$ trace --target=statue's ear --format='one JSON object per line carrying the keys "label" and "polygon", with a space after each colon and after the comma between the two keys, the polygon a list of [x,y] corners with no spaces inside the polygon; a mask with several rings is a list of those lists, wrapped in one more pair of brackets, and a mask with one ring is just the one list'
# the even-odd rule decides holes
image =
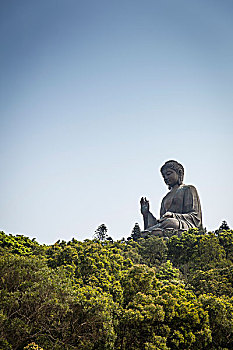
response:
{"label": "statue's ear", "polygon": [[178,180],[180,186],[182,183],[182,170],[180,169],[178,171],[178,175],[179,179]]}

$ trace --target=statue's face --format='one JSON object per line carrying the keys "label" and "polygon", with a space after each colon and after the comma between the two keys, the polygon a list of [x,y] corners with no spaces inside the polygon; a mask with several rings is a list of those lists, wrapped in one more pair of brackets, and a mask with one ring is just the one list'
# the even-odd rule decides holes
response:
{"label": "statue's face", "polygon": [[174,187],[177,183],[178,184],[179,177],[176,171],[170,168],[165,168],[165,169],[162,174],[165,182],[170,188]]}

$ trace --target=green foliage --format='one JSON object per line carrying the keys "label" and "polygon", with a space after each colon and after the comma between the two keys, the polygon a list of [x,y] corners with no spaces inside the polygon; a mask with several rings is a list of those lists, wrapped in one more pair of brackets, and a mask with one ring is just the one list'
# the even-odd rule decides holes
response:
{"label": "green foliage", "polygon": [[2,337],[8,341],[15,349],[22,347],[29,339],[34,341],[47,349],[64,349],[64,345],[68,350],[79,344],[84,349],[88,349],[94,346],[98,349],[98,345],[101,341],[109,345],[114,339],[111,321],[109,314],[112,308],[112,301],[105,296],[104,294],[93,288],[84,287],[80,288],[73,288],[63,269],[52,270],[41,260],[29,257],[22,257],[9,255],[0,260],[1,302],[0,306],[3,311],[1,321]]}
{"label": "green foliage", "polygon": [[90,241],[88,240],[84,242],[68,242],[67,245],[61,245],[57,243],[47,250],[48,261],[48,265],[53,268],[63,265],[73,283],[82,286],[90,286],[104,292],[109,293],[114,300],[119,302],[121,301],[123,292],[119,282],[123,272],[133,265],[130,259],[126,259],[122,256],[121,251],[118,246],[110,242]]}
{"label": "green foliage", "polygon": [[118,344],[118,349],[133,349],[137,350],[146,348],[171,349],[199,349],[211,342],[211,333],[209,329],[208,318],[208,312],[204,311],[201,304],[193,293],[185,289],[184,285],[165,284],[157,279],[155,275],[156,269],[139,265],[131,268],[128,273],[124,276],[123,282],[124,294],[124,306],[118,328],[119,339],[121,339],[121,348]]}
{"label": "green foliage", "polygon": [[140,250],[139,249],[141,257],[142,255],[143,262],[147,265],[151,267],[153,266],[157,266],[166,261],[167,257],[167,253],[168,249],[165,241],[164,238],[162,238],[154,236],[151,236],[146,239],[141,239],[139,240]]}
{"label": "green foliage", "polygon": [[208,311],[209,319],[210,326],[212,334],[212,343],[209,348],[210,350],[221,349],[233,349],[233,297],[229,298],[222,296],[223,297],[218,297],[211,295],[201,295],[199,299],[200,299],[204,309]]}
{"label": "green foliage", "polygon": [[226,258],[226,253],[224,249],[221,245],[218,238],[214,233],[202,234],[198,234],[197,229],[193,229],[188,232],[184,233],[179,236],[176,235],[170,238],[168,242],[168,249],[169,253],[168,256],[175,266],[179,267],[185,276],[187,277],[188,274],[196,269],[207,270],[225,262]]}
{"label": "green foliage", "polygon": [[131,239],[114,242],[110,239],[97,239],[80,242],[74,239],[69,242],[59,241],[50,246],[41,245],[26,237],[0,234],[0,349],[7,350],[134,350],[228,350],[233,349],[233,231],[220,230],[213,233],[207,233],[193,229],[188,232],[165,239],[151,235],[147,238]]}
{"label": "green foliage", "polygon": [[38,346],[38,345],[33,342],[29,344],[25,347],[24,346],[24,350],[42,350],[44,349]]}
{"label": "green foliage", "polygon": [[179,269],[174,268],[170,260],[167,260],[167,261],[160,265],[156,272],[156,277],[160,280],[167,281],[171,281],[174,283],[176,280],[178,283],[180,275]]}
{"label": "green foliage", "polygon": [[233,261],[233,232],[232,230],[226,231],[224,230],[218,233],[217,234],[217,235],[220,245],[224,248],[226,256],[226,259],[229,259],[232,263]]}
{"label": "green foliage", "polygon": [[2,312],[1,324],[2,336],[17,349],[23,346],[28,339],[33,339],[36,334],[40,334],[40,341],[53,335],[59,328],[58,324],[67,310],[67,305],[65,301],[67,298],[67,290],[69,287],[69,282],[63,276],[62,272],[54,274],[46,265],[42,260],[29,257],[8,255],[1,258],[0,263],[1,308]]}
{"label": "green foliage", "polygon": [[197,295],[208,293],[210,293],[216,296],[220,296],[225,295],[230,297],[233,296],[233,266],[231,265],[228,267],[211,269],[207,271],[198,270],[189,276],[189,280],[190,284],[194,287]]}
{"label": "green foliage", "polygon": [[22,235],[18,235],[14,236],[10,234],[6,235],[3,231],[0,231],[0,255],[4,255],[7,251],[14,254],[23,255],[43,255],[45,248],[46,250],[45,246],[42,246],[38,244],[35,240],[35,239],[30,240],[29,238]]}

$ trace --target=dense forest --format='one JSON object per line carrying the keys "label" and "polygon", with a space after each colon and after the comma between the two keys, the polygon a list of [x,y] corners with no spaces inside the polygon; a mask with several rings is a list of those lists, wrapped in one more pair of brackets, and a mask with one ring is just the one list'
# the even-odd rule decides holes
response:
{"label": "dense forest", "polygon": [[73,350],[187,350],[222,350],[233,349],[233,231],[224,229],[209,233],[192,229],[187,232],[169,237],[150,236],[143,238],[135,231],[129,238],[115,241],[108,237],[102,225],[92,240],[79,241],[73,238],[70,242],[59,241],[52,245],[42,245],[22,235],[10,235],[0,232],[0,281],[1,287],[0,310],[0,350]]}

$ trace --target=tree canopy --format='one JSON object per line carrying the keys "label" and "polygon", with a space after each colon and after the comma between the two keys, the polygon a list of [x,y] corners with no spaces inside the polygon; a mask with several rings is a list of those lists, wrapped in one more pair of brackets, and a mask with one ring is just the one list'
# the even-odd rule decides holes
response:
{"label": "tree canopy", "polygon": [[180,235],[175,235],[169,238],[157,237],[152,235],[146,238],[140,238],[139,231],[136,227],[138,237],[134,236],[127,240],[115,241],[106,238],[106,226],[98,228],[94,239],[81,242],[75,239],[68,242],[60,241],[48,246],[40,244],[24,236],[14,236],[0,232],[0,349],[7,350],[105,350],[201,350],[229,350],[233,348],[233,231],[223,229],[207,233],[192,229]]}

